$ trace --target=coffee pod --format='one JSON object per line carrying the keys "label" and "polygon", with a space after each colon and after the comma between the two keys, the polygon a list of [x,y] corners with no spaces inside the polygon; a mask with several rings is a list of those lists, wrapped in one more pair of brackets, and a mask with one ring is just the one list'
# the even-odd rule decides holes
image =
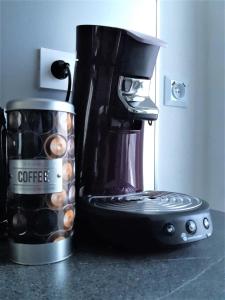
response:
{"label": "coffee pod", "polygon": [[55,120],[55,128],[57,131],[58,132],[66,136],[68,135],[67,124],[67,113],[65,112],[58,112]]}
{"label": "coffee pod", "polygon": [[57,236],[53,242],[57,242],[65,239],[65,237],[63,236],[58,236],[58,238]]}
{"label": "coffee pod", "polygon": [[75,138],[74,136],[70,136],[69,140],[68,141],[68,154],[70,158],[73,158],[75,154],[74,155],[75,151]]}
{"label": "coffee pod", "polygon": [[16,134],[12,134],[8,132],[7,139],[7,145],[8,157],[11,158],[17,157],[18,153],[18,135]]}
{"label": "coffee pod", "polygon": [[67,113],[67,128],[68,132],[71,132],[73,129],[73,124],[74,126],[73,121],[73,115],[69,113]]}
{"label": "coffee pod", "polygon": [[42,150],[42,141],[41,137],[37,134],[36,134],[31,131],[24,131],[26,132],[11,133],[9,132],[7,137],[8,157],[13,159],[14,158],[26,156],[26,159],[32,159],[40,154]]}
{"label": "coffee pod", "polygon": [[58,242],[65,239],[66,237],[66,232],[62,230],[58,230],[60,231],[57,231],[51,234],[48,239],[47,241],[50,242]]}
{"label": "coffee pod", "polygon": [[73,130],[74,129],[74,125],[73,114],[64,112],[59,112],[57,115],[56,121],[56,125],[57,131],[65,135],[69,135]]}
{"label": "coffee pod", "polygon": [[73,165],[71,161],[66,161],[65,163],[64,161],[63,168],[63,180],[68,181],[72,180],[72,179],[74,175]]}
{"label": "coffee pod", "polygon": [[74,184],[70,186],[68,194],[69,202],[71,203],[75,202],[75,185]]}
{"label": "coffee pod", "polygon": [[47,203],[50,208],[55,209],[59,209],[63,207],[67,197],[67,194],[65,190],[62,191],[62,192],[51,194],[50,199],[48,199]]}
{"label": "coffee pod", "polygon": [[49,133],[51,131],[53,131],[54,121],[54,117],[53,113],[55,112],[47,111],[31,110],[27,110],[22,113],[23,116],[25,121],[25,124],[23,124],[23,130],[30,130],[37,133],[41,135]]}
{"label": "coffee pod", "polygon": [[26,159],[32,159],[40,154],[42,150],[42,141],[41,137],[37,134],[31,131],[25,131],[23,132],[21,131],[17,133],[13,133],[13,134],[9,132],[7,137],[8,157],[11,158],[26,157]]}
{"label": "coffee pod", "polygon": [[12,228],[13,232],[19,235],[24,235],[26,233],[27,229],[27,220],[25,216],[22,212],[17,212],[14,216],[13,214],[12,221]]}
{"label": "coffee pod", "polygon": [[54,119],[54,114],[57,114],[57,112],[47,111],[42,111],[41,115],[42,127],[42,134],[45,134],[51,131],[52,129],[53,131]]}
{"label": "coffee pod", "polygon": [[34,131],[37,133],[43,132],[42,131],[42,117],[39,111],[34,110],[32,111],[28,111],[24,112],[25,117],[26,121],[26,126],[28,126],[29,130]]}
{"label": "coffee pod", "polygon": [[36,210],[33,222],[34,224],[33,229],[34,227],[34,233],[38,235],[48,235],[57,230],[58,228],[58,216],[56,212],[50,209],[39,209],[41,210]]}
{"label": "coffee pod", "polygon": [[8,118],[8,129],[11,130],[16,130],[20,129],[22,122],[22,114],[18,111],[13,111],[9,113]]}
{"label": "coffee pod", "polygon": [[74,207],[71,205],[69,205],[64,208],[64,216],[63,221],[64,229],[67,230],[71,230],[73,226],[75,215]]}
{"label": "coffee pod", "polygon": [[55,134],[53,134],[46,139],[45,143],[44,148],[46,155],[50,158],[60,158],[64,156],[66,152],[67,148],[67,144],[66,140],[63,136]]}
{"label": "coffee pod", "polygon": [[37,134],[31,131],[25,131],[18,134],[18,138],[17,142],[19,143],[20,141],[20,148],[18,145],[17,150],[17,155],[21,157],[26,157],[26,159],[32,159],[40,154],[42,150],[42,140],[39,134]]}

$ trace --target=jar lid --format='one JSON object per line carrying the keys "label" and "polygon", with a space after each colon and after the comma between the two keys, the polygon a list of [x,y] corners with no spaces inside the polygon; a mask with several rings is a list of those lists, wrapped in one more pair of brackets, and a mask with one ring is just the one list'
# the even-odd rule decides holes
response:
{"label": "jar lid", "polygon": [[31,98],[28,98],[24,99],[17,99],[9,101],[6,105],[6,111],[23,110],[42,110],[55,111],[66,112],[74,114],[74,108],[73,104],[63,101],[55,100],[51,99]]}

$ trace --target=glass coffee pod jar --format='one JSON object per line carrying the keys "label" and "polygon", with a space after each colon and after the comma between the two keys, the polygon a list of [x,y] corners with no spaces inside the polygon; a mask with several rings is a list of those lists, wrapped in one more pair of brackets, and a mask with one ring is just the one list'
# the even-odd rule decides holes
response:
{"label": "glass coffee pod jar", "polygon": [[47,264],[63,260],[70,256],[72,252],[72,245],[73,227],[75,215],[75,168],[74,145],[74,106],[67,102],[45,99],[34,99],[21,99],[8,102],[6,107],[8,128],[7,129],[7,141],[9,172],[9,184],[7,198],[7,209],[9,229],[10,259],[17,263],[31,265]]}

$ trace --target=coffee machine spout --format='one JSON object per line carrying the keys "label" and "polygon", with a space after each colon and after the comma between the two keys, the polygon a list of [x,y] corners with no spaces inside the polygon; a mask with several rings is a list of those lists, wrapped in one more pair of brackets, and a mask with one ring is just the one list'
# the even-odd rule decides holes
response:
{"label": "coffee machine spout", "polygon": [[118,96],[122,103],[129,113],[130,117],[136,120],[145,120],[152,121],[157,120],[159,111],[157,107],[154,102],[150,99],[149,94],[150,84],[150,80],[146,79],[135,78],[129,77],[120,76],[118,84]]}

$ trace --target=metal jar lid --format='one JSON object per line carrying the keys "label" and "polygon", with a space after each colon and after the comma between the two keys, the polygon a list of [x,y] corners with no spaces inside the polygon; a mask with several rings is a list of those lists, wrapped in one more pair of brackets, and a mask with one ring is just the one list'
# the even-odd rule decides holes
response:
{"label": "metal jar lid", "polygon": [[24,99],[17,99],[9,101],[6,106],[6,111],[23,110],[42,110],[55,111],[66,112],[74,114],[74,106],[70,103],[63,101],[54,100],[50,99],[32,98],[28,98]]}

